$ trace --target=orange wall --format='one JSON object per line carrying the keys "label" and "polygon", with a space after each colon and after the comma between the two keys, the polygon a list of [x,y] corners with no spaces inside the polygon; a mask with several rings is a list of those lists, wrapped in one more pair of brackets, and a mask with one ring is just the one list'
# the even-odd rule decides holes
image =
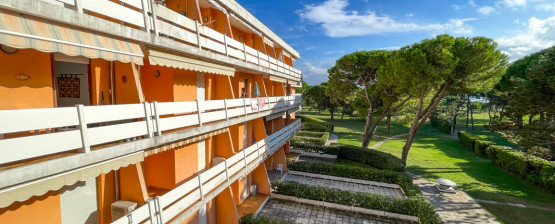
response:
{"label": "orange wall", "polygon": [[[0,110],[13,109],[40,108],[45,108],[54,107],[54,97],[52,79],[52,75],[51,58],[50,54],[28,49],[20,49],[14,54],[9,55],[0,51]],[[30,80],[20,81],[15,78],[19,74],[25,74],[30,76]],[[31,65],[29,60],[33,60]]]}
{"label": "orange wall", "polygon": [[197,99],[197,73],[194,71],[185,70],[181,69],[174,69],[174,84],[173,88],[174,94],[174,102],[189,101],[193,101]]}
{"label": "orange wall", "polygon": [[265,166],[267,170],[271,170],[275,169],[273,167],[273,156],[269,156],[264,162]]}
{"label": "orange wall", "polygon": [[11,223],[38,224],[57,224],[61,223],[60,198],[59,191],[51,191],[44,195],[40,196],[36,196],[24,202],[16,202],[9,206],[10,207],[0,209],[0,223],[11,224]]}
{"label": "orange wall", "polygon": [[214,95],[216,100],[223,99],[232,99],[234,98],[234,94],[232,93],[232,89],[229,77],[220,75],[214,75],[214,80],[215,78],[214,84],[215,90],[216,88]]}
{"label": "orange wall", "polygon": [[237,152],[243,149],[244,147],[244,130],[245,126],[244,123],[239,123],[241,124],[232,125],[234,126],[229,127],[232,138],[232,143],[233,141],[235,151]]}
{"label": "orange wall", "polygon": [[266,164],[262,163],[253,171],[253,182],[257,184],[258,192],[259,193],[266,194],[270,195],[270,183],[266,169],[265,165]]}
{"label": "orange wall", "polygon": [[117,200],[115,192],[115,171],[112,171],[106,174],[102,174],[97,177],[97,199],[99,215],[99,220],[101,224],[106,224],[111,223],[112,219],[111,218],[111,204]]}
{"label": "orange wall", "polygon": [[142,167],[140,163],[136,163],[119,169],[120,196],[120,200],[137,202],[138,205],[144,205],[146,200],[148,197]]}
{"label": "orange wall", "polygon": [[195,144],[188,145],[174,150],[175,154],[175,183],[178,185],[184,182],[194,175],[198,172],[198,143],[193,143]]}
{"label": "orange wall", "polygon": [[218,135],[214,136],[215,149],[214,156],[228,158],[234,155],[232,148],[232,142],[230,133],[223,133]]}
{"label": "orange wall", "polygon": [[[140,102],[135,80],[133,68],[132,69],[133,64],[129,63],[123,63],[116,61],[114,62],[115,68],[115,73],[114,77],[115,81],[116,103],[119,104],[127,104],[138,103]],[[127,82],[124,84],[123,80],[124,75],[127,79]]]}
{"label": "orange wall", "polygon": [[[174,82],[174,69],[169,67],[161,66],[156,66],[150,65],[146,59],[144,62],[144,66],[141,67],[141,83],[147,102],[151,102],[155,101],[162,102],[172,102],[174,99],[174,95],[172,87]],[[154,74],[156,70],[160,72],[160,76],[155,78]]]}
{"label": "orange wall", "polygon": [[283,147],[282,147],[275,152],[273,156],[274,162],[274,168],[277,168],[278,163],[279,164],[283,164],[284,166],[283,171],[287,171],[288,170],[287,166],[286,157]]}
{"label": "orange wall", "polygon": [[200,18],[200,11],[199,9],[197,0],[166,0],[166,7],[173,10],[174,11],[179,13],[181,12],[185,12],[188,18],[190,18],[194,20],[201,21]]}
{"label": "orange wall", "polygon": [[218,223],[223,223],[238,224],[239,217],[238,216],[237,210],[233,199],[231,187],[227,187],[229,188],[225,190],[220,193],[216,198],[216,220],[218,220]]}
{"label": "orange wall", "polygon": [[110,62],[105,60],[99,59],[91,59],[90,62],[91,78],[90,83],[91,81],[91,88],[90,92],[92,97],[91,105],[102,105],[102,97],[101,93],[103,93],[104,101],[104,105],[111,105],[110,84]]}
{"label": "orange wall", "polygon": [[285,96],[285,91],[282,83],[280,82],[274,82],[274,96]]}
{"label": "orange wall", "polygon": [[265,138],[266,138],[266,134],[265,130],[264,122],[262,118],[259,118],[252,121],[253,123],[253,132],[254,136],[253,136],[256,140],[257,142]]}
{"label": "orange wall", "polygon": [[145,158],[145,177],[146,183],[148,187],[156,187],[166,189],[173,189],[175,186],[176,180],[175,182],[176,170],[174,169],[175,163],[175,154],[174,150],[169,150],[153,155],[149,156]]}

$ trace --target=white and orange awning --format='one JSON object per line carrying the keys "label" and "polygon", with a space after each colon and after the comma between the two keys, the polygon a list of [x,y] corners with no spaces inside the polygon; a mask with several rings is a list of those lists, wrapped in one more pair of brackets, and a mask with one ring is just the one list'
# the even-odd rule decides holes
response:
{"label": "white and orange awning", "polygon": [[219,75],[234,76],[236,70],[232,67],[214,63],[191,58],[185,56],[166,52],[154,49],[149,49],[148,52],[149,63],[152,65],[156,65],[169,67],[200,72],[215,74]]}
{"label": "white and orange awning", "polygon": [[129,62],[142,65],[144,56],[139,44],[132,43],[125,41],[112,38],[104,35],[98,34],[61,24],[57,24],[40,19],[23,15],[0,10],[0,44],[20,49],[29,48],[44,52],[57,52],[72,56],[83,56],[89,58],[99,58],[111,61]]}

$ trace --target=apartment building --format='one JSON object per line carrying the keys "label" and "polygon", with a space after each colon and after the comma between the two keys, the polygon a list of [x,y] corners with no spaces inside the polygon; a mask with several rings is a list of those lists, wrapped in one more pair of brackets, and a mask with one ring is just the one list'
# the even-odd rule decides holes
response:
{"label": "apartment building", "polygon": [[1,0],[0,5],[0,162],[0,223],[238,223],[240,214],[256,211],[271,191],[267,173],[279,168],[285,170],[288,141],[300,127],[300,121],[295,118],[295,112],[300,111],[301,97],[294,92],[301,82],[301,72],[292,66],[300,56],[297,52],[234,0]]}

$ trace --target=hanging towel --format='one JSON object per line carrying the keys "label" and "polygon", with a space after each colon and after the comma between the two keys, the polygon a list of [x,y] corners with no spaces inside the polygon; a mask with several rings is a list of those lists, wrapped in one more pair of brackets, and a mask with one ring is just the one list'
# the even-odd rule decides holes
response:
{"label": "hanging towel", "polygon": [[251,98],[251,109],[253,110],[257,110],[258,108],[258,102],[256,98]]}

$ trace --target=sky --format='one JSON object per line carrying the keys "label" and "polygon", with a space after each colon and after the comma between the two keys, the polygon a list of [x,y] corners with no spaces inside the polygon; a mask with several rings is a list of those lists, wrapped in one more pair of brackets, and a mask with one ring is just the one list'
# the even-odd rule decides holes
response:
{"label": "sky", "polygon": [[333,66],[339,57],[360,50],[371,50],[382,49],[393,50],[437,35],[446,33],[455,36],[483,36],[494,39],[498,44],[498,48],[513,60],[548,47],[555,45],[555,0],[477,0],[471,1],[445,0],[281,0],[236,0],[243,6],[291,46],[300,53],[301,59],[295,61],[294,66],[303,72],[303,80],[312,85],[327,81],[327,69]]}

